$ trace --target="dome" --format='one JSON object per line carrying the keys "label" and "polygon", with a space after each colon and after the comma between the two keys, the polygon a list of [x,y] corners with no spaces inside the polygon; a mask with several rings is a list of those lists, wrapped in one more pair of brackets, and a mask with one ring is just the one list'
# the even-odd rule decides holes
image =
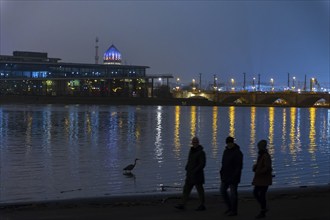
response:
{"label": "dome", "polygon": [[111,45],[108,50],[104,53],[103,59],[103,63],[106,64],[121,64],[121,54],[117,48],[113,45]]}

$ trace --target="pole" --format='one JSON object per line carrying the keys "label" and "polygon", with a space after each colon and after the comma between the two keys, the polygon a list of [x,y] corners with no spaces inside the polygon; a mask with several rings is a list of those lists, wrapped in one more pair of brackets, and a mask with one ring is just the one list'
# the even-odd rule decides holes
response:
{"label": "pole", "polygon": [[215,91],[217,86],[216,83],[216,74],[214,74],[214,80],[213,84],[213,88]]}
{"label": "pole", "polygon": [[246,84],[246,73],[244,71],[243,76],[244,76],[243,83],[243,90],[245,90]]}

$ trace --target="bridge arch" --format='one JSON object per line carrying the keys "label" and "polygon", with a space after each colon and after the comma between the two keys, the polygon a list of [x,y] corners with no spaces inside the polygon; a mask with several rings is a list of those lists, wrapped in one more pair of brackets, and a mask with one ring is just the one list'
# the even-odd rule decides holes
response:
{"label": "bridge arch", "polygon": [[230,96],[226,97],[224,99],[220,100],[220,103],[227,104],[250,104],[250,102],[247,98],[246,100],[246,97],[238,96]]}
{"label": "bridge arch", "polygon": [[324,99],[326,98],[320,97],[310,97],[308,98],[307,98],[303,100],[299,103],[297,103],[301,106],[313,106],[328,105],[329,107],[329,100]]}
{"label": "bridge arch", "polygon": [[290,101],[280,96],[270,96],[272,97],[265,98],[262,100],[262,104],[269,105],[277,104],[282,105],[288,105],[293,104]]}
{"label": "bridge arch", "polygon": [[214,101],[211,99],[213,98],[207,95],[209,94],[201,93],[197,94],[191,93],[189,93],[188,96],[189,99],[204,99],[210,101]]}

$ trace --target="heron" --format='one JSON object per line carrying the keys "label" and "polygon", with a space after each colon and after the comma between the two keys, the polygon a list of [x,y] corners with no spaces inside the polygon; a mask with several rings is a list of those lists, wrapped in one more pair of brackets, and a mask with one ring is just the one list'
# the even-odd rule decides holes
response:
{"label": "heron", "polygon": [[137,160],[138,160],[140,159],[136,158],[134,164],[130,164],[123,169],[124,172],[127,173],[131,173],[131,172],[134,168],[136,165]]}

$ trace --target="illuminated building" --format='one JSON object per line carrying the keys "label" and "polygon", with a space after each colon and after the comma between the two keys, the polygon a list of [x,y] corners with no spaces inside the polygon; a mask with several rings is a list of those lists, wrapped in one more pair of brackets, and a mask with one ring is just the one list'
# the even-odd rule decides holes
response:
{"label": "illuminated building", "polygon": [[106,64],[114,64],[121,65],[121,54],[117,48],[113,45],[111,45],[108,50],[104,53],[103,59],[103,63]]}
{"label": "illuminated building", "polygon": [[60,62],[60,58],[49,58],[47,53],[36,52],[14,51],[12,56],[0,55],[0,95],[40,95],[63,96],[103,96],[126,97],[148,97],[153,96],[153,82],[155,78],[161,78],[165,79],[174,78],[170,75],[156,76],[147,76],[146,73],[148,66],[126,65],[121,65],[122,59],[121,54],[115,46],[111,45],[109,49],[104,53],[103,60],[103,64],[71,63],[65,62]]}

